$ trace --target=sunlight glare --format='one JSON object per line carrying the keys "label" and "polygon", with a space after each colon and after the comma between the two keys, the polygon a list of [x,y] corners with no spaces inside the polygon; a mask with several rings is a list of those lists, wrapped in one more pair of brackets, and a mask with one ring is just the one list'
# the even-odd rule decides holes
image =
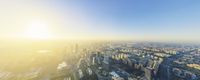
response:
{"label": "sunlight glare", "polygon": [[25,31],[25,37],[33,39],[48,39],[52,37],[51,32],[50,34],[49,25],[48,27],[47,23],[40,21],[34,21],[30,23]]}

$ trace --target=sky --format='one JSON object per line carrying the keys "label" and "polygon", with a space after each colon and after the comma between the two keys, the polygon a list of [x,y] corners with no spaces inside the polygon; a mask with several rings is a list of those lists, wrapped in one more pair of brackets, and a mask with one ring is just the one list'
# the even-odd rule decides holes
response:
{"label": "sky", "polygon": [[[199,41],[200,39],[200,22],[200,0],[36,0],[30,1],[14,0],[0,1],[0,17],[2,17],[0,20],[0,37],[23,37],[27,31],[26,27],[34,22],[39,23],[45,23],[45,25],[48,25],[49,32],[53,35],[60,38],[71,39],[103,39],[140,40],[158,40],[194,41]],[[42,31],[43,28],[36,28],[35,33],[33,30],[31,34],[40,34],[47,35],[46,32],[48,31]],[[43,35],[39,37],[44,37]]]}

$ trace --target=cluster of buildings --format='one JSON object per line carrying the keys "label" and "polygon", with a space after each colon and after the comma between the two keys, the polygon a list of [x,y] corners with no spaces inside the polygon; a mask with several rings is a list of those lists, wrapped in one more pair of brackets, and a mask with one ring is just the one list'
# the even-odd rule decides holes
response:
{"label": "cluster of buildings", "polygon": [[199,80],[200,78],[199,72],[200,70],[200,55],[199,50],[195,48],[193,48],[177,47],[176,45],[172,45],[172,46],[168,45],[167,47],[164,46],[160,47],[156,45],[150,46],[149,45],[137,46],[136,47],[132,44],[130,44],[134,46],[130,46],[129,44],[114,44],[116,46],[112,46],[113,44],[109,44],[109,45],[101,47],[101,49],[86,56],[85,59],[87,59],[87,63],[90,64],[90,67],[93,72],[97,75],[97,79],[95,80]]}
{"label": "cluster of buildings", "polygon": [[[81,47],[77,44],[69,51],[68,49],[68,53],[74,53],[72,54],[64,54],[63,57],[64,57],[62,61],[56,65],[55,64],[56,68],[49,74],[45,74],[43,69],[36,69],[21,76],[26,77],[27,75],[29,80],[200,80],[200,48],[192,46],[187,46],[175,44],[149,43],[139,43],[117,42],[107,42],[105,43],[92,44],[92,46]],[[11,73],[0,73],[0,79],[2,79],[6,76],[11,75]],[[22,79],[21,77],[17,79]],[[25,79],[27,78],[22,78]]]}

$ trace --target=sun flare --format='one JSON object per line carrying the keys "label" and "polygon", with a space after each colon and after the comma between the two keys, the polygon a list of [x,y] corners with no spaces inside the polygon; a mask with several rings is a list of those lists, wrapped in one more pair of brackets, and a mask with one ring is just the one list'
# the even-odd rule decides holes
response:
{"label": "sun flare", "polygon": [[28,25],[26,30],[25,31],[24,36],[25,34],[25,37],[32,39],[48,39],[52,37],[52,33],[51,35],[50,30],[48,24],[44,22],[40,21],[34,21],[32,22]]}

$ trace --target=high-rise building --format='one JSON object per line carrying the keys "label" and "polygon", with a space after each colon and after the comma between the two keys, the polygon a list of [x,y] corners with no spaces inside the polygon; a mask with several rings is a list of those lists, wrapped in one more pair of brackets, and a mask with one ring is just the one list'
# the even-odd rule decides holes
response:
{"label": "high-rise building", "polygon": [[147,80],[152,80],[153,78],[154,73],[153,75],[153,69],[148,67],[143,70],[145,70],[144,73],[145,71],[145,76]]}

